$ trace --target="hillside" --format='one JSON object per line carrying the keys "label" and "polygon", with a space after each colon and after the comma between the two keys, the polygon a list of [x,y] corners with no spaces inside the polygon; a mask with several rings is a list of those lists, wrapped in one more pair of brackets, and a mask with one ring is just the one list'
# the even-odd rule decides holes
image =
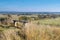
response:
{"label": "hillside", "polygon": [[[4,15],[5,16],[1,15],[0,17],[2,18],[0,19],[0,40],[60,40],[60,17],[57,17],[57,18],[49,18],[49,17],[45,18],[42,19],[37,17],[37,15],[34,16],[34,15],[29,15],[28,17],[27,15],[20,15],[20,16],[17,16],[17,15],[11,15],[11,16],[9,15],[8,17],[7,15]],[[15,22],[12,22],[12,23],[10,21],[13,21],[14,20],[16,21],[16,23]],[[25,21],[20,21],[20,20],[25,20]],[[7,24],[4,23],[7,22]],[[15,24],[18,26],[15,26]],[[5,19],[7,17],[7,19]],[[4,19],[6,20],[4,21]],[[26,22],[27,20],[28,22]],[[36,16],[36,17],[35,16]],[[20,17],[20,18],[19,17]],[[19,19],[18,19],[19,18]],[[34,18],[34,19],[33,18]],[[38,19],[37,18],[38,18]],[[9,19],[9,20],[8,19]],[[10,19],[11,19],[11,20]],[[32,19],[33,19],[33,20]],[[2,21],[1,21],[2,20]],[[9,24],[8,24],[9,23]]]}
{"label": "hillside", "polygon": [[24,29],[20,29],[12,27],[7,29],[8,28],[1,28],[0,26],[0,40],[60,40],[60,30],[59,32],[60,28],[60,27],[56,26],[43,25],[38,25],[35,23],[29,22],[31,23],[26,23]]}

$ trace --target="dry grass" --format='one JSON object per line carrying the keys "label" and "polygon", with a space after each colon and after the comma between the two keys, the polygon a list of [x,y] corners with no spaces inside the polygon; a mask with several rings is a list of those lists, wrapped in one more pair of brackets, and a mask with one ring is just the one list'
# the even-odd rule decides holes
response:
{"label": "dry grass", "polygon": [[[36,21],[35,22],[27,23],[25,24],[25,27],[21,29],[18,29],[18,28],[2,28],[2,27],[0,27],[0,40],[60,40],[60,26],[59,27],[58,26],[55,26],[57,22],[57,25],[60,25],[59,23],[60,21],[59,21],[60,19],[58,18],[58,20],[56,18],[55,21],[53,19],[50,20],[50,19],[48,21],[45,20],[45,21],[42,20],[41,21],[39,20],[41,22],[41,24],[37,24]],[[52,25],[45,25],[45,24],[50,24],[51,23]],[[53,23],[51,22],[53,20]],[[57,21],[55,22],[55,21]],[[52,26],[52,25],[54,25]],[[26,28],[24,29],[24,28]],[[38,21],[37,22],[38,22]],[[54,23],[54,24],[53,24]],[[25,37],[25,38],[24,38]]]}
{"label": "dry grass", "polygon": [[11,28],[9,29],[4,29],[0,30],[0,40],[23,40],[20,36],[20,34],[19,36],[17,32],[21,30],[14,28],[16,29]]}
{"label": "dry grass", "polygon": [[60,27],[52,27],[48,25],[42,25],[30,24],[26,24],[26,30],[27,40],[60,40]]}
{"label": "dry grass", "polygon": [[[25,29],[23,30],[22,30],[15,28],[3,29],[5,28],[0,28],[0,40],[60,40],[60,27],[53,26],[45,25],[38,25],[35,23],[28,23],[25,25]],[[26,35],[24,39],[23,37],[24,33]],[[18,33],[19,31],[19,35]]]}

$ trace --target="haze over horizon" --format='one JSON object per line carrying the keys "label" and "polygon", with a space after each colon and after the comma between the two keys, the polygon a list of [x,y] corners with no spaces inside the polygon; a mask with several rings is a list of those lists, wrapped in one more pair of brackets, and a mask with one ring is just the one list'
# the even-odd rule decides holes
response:
{"label": "haze over horizon", "polygon": [[60,0],[0,0],[0,11],[10,11],[23,12],[60,12]]}

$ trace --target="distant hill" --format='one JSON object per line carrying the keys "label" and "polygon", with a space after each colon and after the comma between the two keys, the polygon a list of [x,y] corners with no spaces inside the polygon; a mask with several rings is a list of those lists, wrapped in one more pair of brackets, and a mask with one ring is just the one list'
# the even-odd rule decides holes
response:
{"label": "distant hill", "polygon": [[60,14],[60,12],[0,12],[0,14],[17,14],[26,15],[37,14]]}

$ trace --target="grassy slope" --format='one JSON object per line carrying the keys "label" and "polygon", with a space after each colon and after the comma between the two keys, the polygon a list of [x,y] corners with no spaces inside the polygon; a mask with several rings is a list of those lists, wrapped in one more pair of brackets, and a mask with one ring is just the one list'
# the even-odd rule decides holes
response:
{"label": "grassy slope", "polygon": [[60,27],[54,27],[56,26],[52,27],[48,25],[38,25],[34,24],[30,23],[32,24],[26,24],[26,30],[27,40],[60,40]]}
{"label": "grassy slope", "polygon": [[[27,23],[25,26],[25,30],[23,31],[25,32],[20,32],[20,29],[14,28],[7,28],[9,29],[5,28],[1,28],[0,26],[0,40],[2,40],[6,39],[4,40],[23,40],[23,38],[19,35],[17,33],[18,31],[23,34],[24,33],[25,33],[26,37],[26,40],[60,40],[60,27],[59,27],[55,25],[60,25],[60,18],[55,18],[57,19],[47,19],[34,21],[30,23]],[[53,25],[55,26],[50,26],[50,24]],[[1,35],[2,35],[2,39],[1,39]],[[39,23],[38,24],[38,22],[39,22]],[[43,25],[42,26],[42,24],[43,24]],[[46,25],[47,24],[49,25]],[[1,34],[1,32],[2,32],[2,33]],[[4,34],[4,35],[3,36],[3,34]]]}
{"label": "grassy slope", "polygon": [[34,21],[33,23],[41,24],[48,25],[60,26],[60,18],[57,18],[53,19],[45,19]]}
{"label": "grassy slope", "polygon": [[0,26],[0,40],[22,40],[24,39],[20,38],[20,34],[19,36],[17,32],[20,31],[19,29],[15,28],[1,28]]}

